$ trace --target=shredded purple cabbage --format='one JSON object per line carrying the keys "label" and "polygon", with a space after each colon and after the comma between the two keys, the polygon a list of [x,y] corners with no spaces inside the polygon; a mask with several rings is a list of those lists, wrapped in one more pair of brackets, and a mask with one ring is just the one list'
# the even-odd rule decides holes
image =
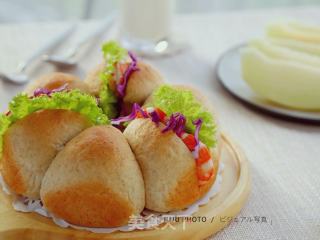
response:
{"label": "shredded purple cabbage", "polygon": [[145,118],[149,117],[147,115],[137,103],[134,103],[130,115],[121,117],[115,119],[111,119],[111,124],[116,125],[120,125],[121,123],[130,121],[135,119],[137,115],[138,112],[140,112],[144,118]]}
{"label": "shredded purple cabbage", "polygon": [[125,92],[130,75],[135,71],[139,70],[139,68],[137,66],[137,59],[135,55],[132,52],[128,51],[128,55],[130,56],[131,60],[131,62],[125,72],[123,78],[123,82],[118,84],[117,85],[117,91],[121,97],[124,97],[125,93]]}
{"label": "shredded purple cabbage", "polygon": [[197,159],[199,155],[200,143],[199,138],[199,134],[203,121],[200,117],[199,119],[198,119],[194,121],[193,122],[193,123],[196,127],[194,135],[196,141],[196,145],[193,153],[195,158]]}
{"label": "shredded purple cabbage", "polygon": [[33,96],[36,97],[40,96],[41,95],[48,95],[52,92],[50,90],[43,88],[39,88],[35,90]]}
{"label": "shredded purple cabbage", "polygon": [[198,119],[194,121],[193,122],[193,123],[196,127],[194,135],[197,145],[199,145],[199,134],[203,121],[200,117],[199,119]]}
{"label": "shredded purple cabbage", "polygon": [[160,121],[160,118],[157,112],[155,111],[151,111],[153,112],[149,113],[153,122],[155,122],[157,125]]}
{"label": "shredded purple cabbage", "polygon": [[33,97],[37,97],[41,95],[45,95],[49,96],[53,93],[65,91],[67,89],[68,83],[66,83],[58,88],[51,90],[44,88],[39,88],[35,90],[33,95],[35,96]]}
{"label": "shredded purple cabbage", "polygon": [[170,130],[174,131],[179,137],[184,131],[185,127],[186,119],[184,115],[180,113],[175,113],[171,115],[169,120],[166,125],[166,127],[161,131],[164,133]]}

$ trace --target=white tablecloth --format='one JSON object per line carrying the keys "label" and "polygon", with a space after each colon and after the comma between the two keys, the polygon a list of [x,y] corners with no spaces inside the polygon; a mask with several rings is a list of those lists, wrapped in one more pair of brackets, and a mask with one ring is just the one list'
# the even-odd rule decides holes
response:
{"label": "white tablecloth", "polygon": [[[263,28],[268,22],[280,19],[294,18],[298,20],[320,22],[320,7],[256,11],[229,12],[201,15],[187,15],[177,16],[175,20],[175,34],[186,40],[193,47],[188,52],[171,58],[155,59],[150,61],[161,70],[168,81],[174,83],[187,83],[197,86],[210,98],[218,113],[222,129],[237,141],[246,154],[251,164],[252,172],[252,192],[247,203],[241,212],[237,222],[232,222],[231,225],[210,239],[264,239],[268,240],[289,239],[308,239],[313,240],[320,239],[320,127],[299,123],[289,122],[268,116],[249,109],[237,101],[224,91],[217,81],[215,74],[215,63],[220,54],[233,45],[243,42],[248,39],[263,36]],[[41,23],[43,24],[0,25],[0,69],[9,71],[14,69],[18,61],[34,51],[42,43],[67,26],[67,23]],[[100,61],[99,45],[98,41],[93,48],[88,48],[80,67],[76,72],[79,76],[83,77],[85,72]],[[5,109],[7,102],[21,87],[0,82],[1,111]],[[79,36],[92,27],[96,22],[83,22],[75,36]],[[34,77],[44,72],[53,71],[53,67],[43,66],[41,70],[31,71]],[[254,217],[267,220],[267,223],[255,222]],[[73,37],[70,42],[75,41]]]}

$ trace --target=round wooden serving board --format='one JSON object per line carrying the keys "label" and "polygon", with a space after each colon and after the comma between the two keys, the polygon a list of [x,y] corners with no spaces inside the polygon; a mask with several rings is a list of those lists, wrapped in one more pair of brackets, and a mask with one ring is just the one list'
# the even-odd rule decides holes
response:
{"label": "round wooden serving board", "polygon": [[26,213],[16,212],[11,205],[11,199],[5,195],[1,190],[0,195],[0,239],[11,240],[29,240],[31,239],[44,240],[87,239],[103,239],[158,240],[170,239],[175,240],[179,239],[184,240],[203,239],[217,232],[223,228],[229,223],[230,219],[237,215],[247,200],[250,190],[250,173],[248,163],[241,150],[227,136],[222,136],[223,141],[222,160],[225,166],[222,175],[222,184],[220,192],[206,205],[201,207],[194,216],[206,217],[206,222],[199,221],[184,223],[182,221],[178,223],[174,223],[170,226],[164,227],[160,225],[158,229],[144,230],[137,230],[129,232],[116,232],[108,234],[99,234],[83,231],[71,229],[65,229],[57,226],[51,220],[34,213]]}

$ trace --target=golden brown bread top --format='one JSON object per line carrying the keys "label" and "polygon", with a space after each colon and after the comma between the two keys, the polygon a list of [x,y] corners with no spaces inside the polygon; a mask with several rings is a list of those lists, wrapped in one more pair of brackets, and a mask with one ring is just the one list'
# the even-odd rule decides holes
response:
{"label": "golden brown bread top", "polygon": [[191,204],[201,197],[208,191],[214,180],[211,181],[202,187],[199,187],[196,171],[196,164],[192,154],[184,143],[176,134],[171,131],[164,133],[161,132],[164,126],[160,122],[158,126],[149,119],[135,119],[129,124],[124,133],[140,165],[144,179],[146,195],[146,208],[161,212],[165,212],[183,209]]}
{"label": "golden brown bread top", "polygon": [[65,73],[59,72],[53,72],[55,73],[50,73],[42,76],[38,78],[38,79],[31,83],[26,87],[25,92],[29,95],[33,95],[34,91],[39,88],[44,88],[50,90],[56,89],[66,84],[67,84],[67,88],[68,90],[77,89],[85,93],[89,93],[89,90],[87,84],[83,82],[77,77],[73,75]]}
{"label": "golden brown bread top", "polygon": [[92,182],[84,183],[79,182],[79,184],[63,188],[59,191],[46,193],[43,198],[43,200],[48,209],[57,216],[61,217],[69,222],[79,226],[92,227],[115,227],[125,225],[127,224],[129,216],[133,214],[134,210],[127,200],[119,196],[117,192],[107,187],[99,182]]}
{"label": "golden brown bread top", "polygon": [[[175,209],[181,209],[181,206],[190,205],[194,203],[196,201],[192,201],[190,200],[195,198],[199,199],[205,195],[210,189],[214,183],[216,179],[218,172],[220,159],[220,155],[216,155],[213,162],[214,164],[214,168],[213,176],[206,184],[199,186],[198,187],[198,191],[194,189],[189,187],[190,185],[190,181],[192,178],[193,174],[193,170],[190,170],[192,171],[186,173],[180,180],[173,191],[170,194],[166,201],[166,203],[170,208]],[[194,197],[190,198],[190,196]]]}
{"label": "golden brown bread top", "polygon": [[[119,226],[127,223],[128,219],[131,214],[138,214],[143,210],[145,203],[145,195],[142,174],[128,143],[125,138],[119,130],[111,126],[96,126],[85,130],[69,142],[63,150],[59,152],[47,171],[43,180],[41,188],[41,198],[46,208],[50,210],[55,215],[71,223],[84,226],[95,227],[106,227]],[[92,202],[89,201],[92,196]]]}
{"label": "golden brown bread top", "polygon": [[[129,103],[137,103],[142,104],[145,100],[152,92],[156,88],[163,84],[163,78],[157,70],[156,70],[150,65],[141,61],[138,61],[138,66],[139,70],[132,73],[127,84],[125,97],[124,97],[123,101]],[[95,68],[89,72],[85,80],[89,87],[91,94],[98,96],[101,88],[101,81],[99,75],[102,71],[104,67],[104,64],[100,64]],[[116,91],[115,84],[112,84],[112,80],[110,88],[115,92]]]}
{"label": "golden brown bread top", "polygon": [[151,95],[154,89],[160,86],[164,82],[162,77],[159,72],[150,65],[141,61],[138,61],[138,66],[139,70],[132,73],[127,84],[126,93],[124,98],[124,102],[133,103],[143,104],[147,97]]}
{"label": "golden brown bread top", "polygon": [[31,114],[13,124],[4,135],[4,139],[2,163],[3,168],[2,173],[5,181],[12,190],[17,193],[35,199],[39,199],[40,184],[45,173],[51,162],[57,153],[64,145],[67,142],[83,130],[92,124],[83,116],[78,113],[66,110],[43,110]]}
{"label": "golden brown bread top", "polygon": [[100,74],[103,70],[105,67],[105,63],[102,63],[98,65],[90,71],[88,73],[84,81],[88,86],[90,94],[95,95],[93,96],[98,96],[101,88],[102,82],[100,78]]}

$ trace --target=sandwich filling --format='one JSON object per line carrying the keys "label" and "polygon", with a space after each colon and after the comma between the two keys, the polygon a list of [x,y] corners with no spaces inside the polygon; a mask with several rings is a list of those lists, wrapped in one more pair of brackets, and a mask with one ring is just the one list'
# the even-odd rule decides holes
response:
{"label": "sandwich filling", "polygon": [[106,63],[104,70],[100,73],[101,84],[101,89],[99,93],[99,104],[103,110],[105,114],[109,117],[115,117],[122,113],[123,105],[123,99],[125,95],[128,82],[130,77],[132,73],[139,70],[137,63],[138,62],[136,57],[131,51],[127,51],[123,48],[116,42],[111,41],[106,43],[102,46],[103,55]]}
{"label": "sandwich filling", "polygon": [[149,107],[142,109],[136,102],[133,106],[132,111],[130,115],[111,120],[112,125],[119,125],[126,122],[131,121],[137,118],[147,118],[151,119],[157,126],[160,122],[166,126],[162,129],[162,133],[165,133],[169,131],[173,131],[183,142],[192,154],[195,160],[196,166],[196,170],[199,183],[200,186],[206,184],[214,175],[214,168],[212,156],[211,152],[207,146],[199,140],[199,134],[203,121],[199,118],[191,124],[195,125],[195,129],[194,134],[187,133],[185,129],[186,123],[187,122],[186,118],[183,114],[179,113],[174,113],[169,116],[163,111],[159,108],[153,107]]}
{"label": "sandwich filling", "polygon": [[98,106],[96,98],[81,92],[78,90],[67,90],[67,85],[64,85],[56,89],[50,90],[43,88],[35,90],[34,95],[30,97],[26,94],[19,94],[13,98],[9,104],[9,110],[4,114],[0,115],[0,159],[2,155],[3,136],[11,125],[17,121],[37,111],[43,110],[56,109],[68,110],[77,112],[86,117],[95,125],[109,124],[109,121],[107,117]]}
{"label": "sandwich filling", "polygon": [[214,148],[217,144],[216,129],[216,124],[214,120],[213,114],[206,109],[201,102],[198,101],[190,90],[186,90],[173,87],[169,85],[163,85],[156,90],[152,95],[151,102],[147,105],[162,109],[167,115],[171,115],[178,112],[182,114],[187,120],[185,126],[187,132],[195,132],[197,125],[192,124],[199,119],[202,119],[201,131],[199,131],[199,138],[204,144],[210,148]]}

